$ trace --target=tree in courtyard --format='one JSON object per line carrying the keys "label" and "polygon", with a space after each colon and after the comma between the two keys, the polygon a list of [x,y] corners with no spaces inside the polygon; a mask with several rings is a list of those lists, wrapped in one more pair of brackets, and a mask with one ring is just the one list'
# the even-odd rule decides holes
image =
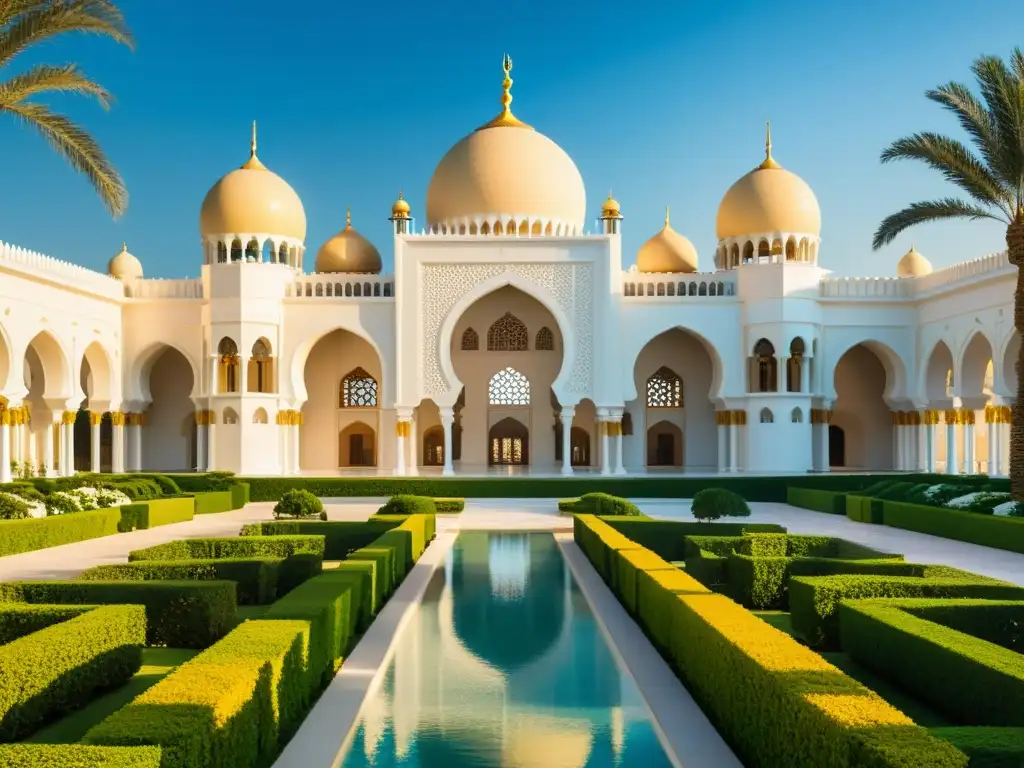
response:
{"label": "tree in courtyard", "polygon": [[[914,203],[884,219],[874,235],[873,246],[875,250],[889,243],[905,230],[925,222],[953,219],[979,220],[993,219],[1006,225],[1006,239],[1009,261],[1020,269],[1024,261],[1024,52],[1017,47],[1006,62],[997,56],[982,56],[973,63],[972,70],[980,97],[964,84],[951,82],[927,92],[926,96],[954,114],[971,141],[969,145],[940,134],[928,132],[916,133],[893,142],[881,155],[881,162],[909,159],[924,162],[958,187],[966,197],[950,197]],[[1024,499],[1024,350],[1023,344],[1017,360],[1018,383],[1012,413],[1010,452],[1010,477],[1014,499]],[[1024,284],[1018,271],[1014,302],[1014,325],[1019,335],[1024,333]]]}
{"label": "tree in courtyard", "polygon": [[[123,181],[98,144],[89,133],[66,117],[35,101],[35,97],[49,93],[72,93],[93,97],[106,109],[112,100],[109,92],[81,72],[76,64],[49,65],[38,64],[20,73],[0,78],[0,111],[13,116],[40,133],[73,168],[86,176],[106,206],[116,218],[127,208],[128,195]],[[85,32],[106,36],[132,48],[133,40],[119,8],[108,0],[0,0],[0,70],[9,69],[17,56],[28,48],[70,32]]]}
{"label": "tree in courtyard", "polygon": [[718,487],[710,487],[697,492],[694,496],[692,504],[692,514],[700,522],[712,522],[723,517],[745,517],[751,514],[749,507],[743,497],[727,489]]}

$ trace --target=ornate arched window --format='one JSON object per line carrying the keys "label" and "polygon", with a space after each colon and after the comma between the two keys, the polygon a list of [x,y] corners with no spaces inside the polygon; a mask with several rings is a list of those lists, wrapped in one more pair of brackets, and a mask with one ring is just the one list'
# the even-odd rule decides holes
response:
{"label": "ornate arched window", "polygon": [[461,342],[461,350],[466,351],[475,351],[479,349],[479,335],[471,326],[463,332]]}
{"label": "ornate arched window", "polygon": [[230,337],[223,337],[218,345],[219,364],[218,368],[219,392],[232,393],[239,391],[239,377],[240,359],[237,345]]}
{"label": "ornate arched window", "polygon": [[528,336],[527,329],[524,323],[512,314],[508,312],[492,324],[488,332],[487,343],[487,351],[526,351],[528,347]]}
{"label": "ornate arched window", "polygon": [[803,415],[801,409],[798,407],[794,407],[791,413],[791,419],[792,423],[803,423]]}
{"label": "ornate arched window", "polygon": [[525,375],[511,367],[507,367],[493,375],[489,383],[489,405],[510,405],[521,406],[530,404],[530,386],[529,381]]}
{"label": "ornate arched window", "polygon": [[655,372],[647,381],[646,403],[648,407],[659,408],[683,408],[683,391],[681,379],[675,372],[665,366]]}
{"label": "ornate arched window", "polygon": [[762,408],[760,415],[760,422],[763,424],[767,424],[774,423],[774,419],[771,410],[767,408]]}
{"label": "ornate arched window", "polygon": [[756,366],[756,388],[752,386],[752,391],[761,392],[775,392],[778,388],[777,361],[774,347],[771,342],[763,338],[754,345],[754,355]]}
{"label": "ornate arched window", "polygon": [[273,372],[273,360],[270,342],[262,336],[254,343],[248,364],[247,387],[249,392],[268,393],[274,390]]}
{"label": "ornate arched window", "polygon": [[542,351],[554,351],[554,335],[550,328],[544,326],[537,333],[535,341],[535,350]]}
{"label": "ornate arched window", "polygon": [[355,407],[378,407],[378,385],[376,380],[363,369],[358,367],[343,377],[340,389],[340,407],[344,408]]}

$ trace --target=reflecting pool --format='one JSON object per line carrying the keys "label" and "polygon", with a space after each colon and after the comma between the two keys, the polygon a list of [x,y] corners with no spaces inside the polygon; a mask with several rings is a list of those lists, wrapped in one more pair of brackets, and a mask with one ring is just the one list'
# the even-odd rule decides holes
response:
{"label": "reflecting pool", "polygon": [[671,767],[633,680],[621,672],[587,603],[571,575],[551,533],[462,532],[429,585],[422,606],[401,634],[381,688],[366,702],[342,766],[348,768],[607,768],[614,766]]}

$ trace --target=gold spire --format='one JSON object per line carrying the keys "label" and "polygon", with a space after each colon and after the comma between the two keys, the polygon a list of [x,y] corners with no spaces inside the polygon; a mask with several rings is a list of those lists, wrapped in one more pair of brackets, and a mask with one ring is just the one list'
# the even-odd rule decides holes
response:
{"label": "gold spire", "polygon": [[410,208],[408,202],[404,200],[403,192],[400,188],[398,195],[398,200],[393,204],[392,211],[392,218],[395,219],[399,218],[404,219],[409,218]]}
{"label": "gold spire", "polygon": [[126,241],[123,241],[122,248],[122,252],[127,252],[127,246]]}
{"label": "gold spire", "polygon": [[513,98],[510,91],[513,81],[510,75],[512,67],[512,58],[505,52],[502,64],[504,74],[503,85],[503,91],[501,102],[503,107],[502,112],[488,123],[476,130],[481,130],[494,127],[518,127],[532,130],[532,127],[521,121],[512,114],[510,107]]}
{"label": "gold spire", "polygon": [[251,154],[249,159],[242,167],[243,169],[258,170],[266,170],[266,168],[258,158],[256,153],[257,149],[257,125],[254,119],[252,124],[251,145]]}
{"label": "gold spire", "polygon": [[664,228],[667,229],[671,226],[670,223],[670,209],[668,205],[666,205],[665,213]]}
{"label": "gold spire", "polygon": [[345,230],[352,230],[352,222],[351,211],[350,206],[346,205],[346,223]]}
{"label": "gold spire", "polygon": [[782,167],[773,159],[771,151],[772,149],[770,122],[769,120],[766,124],[766,139],[765,146],[766,158],[758,168],[759,169],[778,169]]}

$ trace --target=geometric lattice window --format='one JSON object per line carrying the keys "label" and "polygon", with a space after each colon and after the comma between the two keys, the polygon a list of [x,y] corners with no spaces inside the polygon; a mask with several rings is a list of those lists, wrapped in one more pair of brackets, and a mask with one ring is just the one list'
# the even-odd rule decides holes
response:
{"label": "geometric lattice window", "polygon": [[462,336],[461,345],[461,350],[466,351],[474,351],[479,349],[479,337],[476,331],[470,327],[465,330]]}
{"label": "geometric lattice window", "polygon": [[554,339],[552,331],[546,326],[544,326],[537,332],[535,343],[535,349],[541,351],[554,351]]}
{"label": "geometric lattice window", "polygon": [[376,380],[361,368],[356,368],[343,378],[341,388],[340,407],[377,407],[378,401],[378,385]]}
{"label": "geometric lattice window", "polygon": [[506,314],[493,323],[488,332],[487,343],[488,351],[526,351],[528,347],[528,336],[525,324],[510,313]]}
{"label": "geometric lattice window", "polygon": [[526,376],[511,367],[507,367],[497,372],[491,379],[489,385],[489,405],[510,405],[521,406],[530,404],[530,384]]}
{"label": "geometric lattice window", "polygon": [[647,381],[647,407],[660,408],[678,408],[683,407],[683,398],[682,383],[680,377],[670,369],[666,367],[662,367],[653,374]]}

